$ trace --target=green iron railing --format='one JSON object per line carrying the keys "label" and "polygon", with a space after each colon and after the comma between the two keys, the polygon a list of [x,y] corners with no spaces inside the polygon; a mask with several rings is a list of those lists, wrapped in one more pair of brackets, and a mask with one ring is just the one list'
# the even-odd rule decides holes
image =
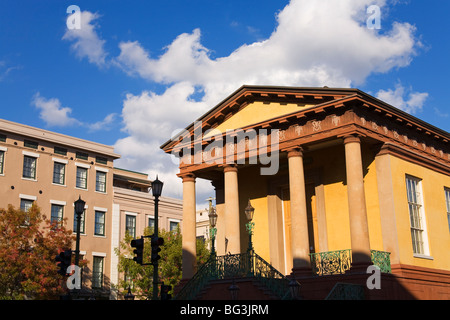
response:
{"label": "green iron railing", "polygon": [[209,281],[214,280],[219,280],[250,277],[255,279],[261,283],[280,299],[284,299],[289,298],[289,280],[262,258],[253,251],[240,254],[230,254],[222,256],[216,256],[212,255],[206,263],[202,265],[194,277],[187,282],[174,299],[181,300],[195,300],[200,292]]}
{"label": "green iron railing", "polygon": [[379,267],[381,272],[384,273],[391,273],[390,252],[387,252],[375,250],[371,250],[371,258],[372,262],[374,265]]}
{"label": "green iron railing", "polygon": [[345,250],[341,250],[325,252],[315,253],[310,253],[311,265],[313,274],[318,276],[338,274],[343,274],[350,269],[351,265],[351,252],[350,248]]}
{"label": "green iron railing", "polygon": [[[313,274],[318,276],[338,274],[343,274],[351,268],[351,259],[352,257],[350,248],[349,249],[341,250],[325,252],[315,253],[310,253],[311,265]],[[372,263],[380,268],[381,272],[386,273],[391,273],[390,258],[390,253],[376,250],[371,250],[371,257]]]}

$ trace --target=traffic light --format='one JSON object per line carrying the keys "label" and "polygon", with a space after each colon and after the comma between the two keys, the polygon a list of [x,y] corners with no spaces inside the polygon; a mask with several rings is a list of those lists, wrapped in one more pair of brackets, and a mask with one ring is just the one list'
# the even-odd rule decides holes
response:
{"label": "traffic light", "polygon": [[164,282],[162,282],[161,287],[161,300],[170,300],[172,297],[172,295],[168,292],[172,290],[172,286],[168,285],[165,285]]}
{"label": "traffic light", "polygon": [[151,262],[154,263],[155,263],[161,258],[158,253],[161,251],[161,247],[160,249],[159,247],[164,244],[164,239],[160,237],[158,237],[152,236],[151,241]]}
{"label": "traffic light", "polygon": [[135,239],[131,241],[131,247],[135,248],[136,249],[132,252],[136,255],[133,259],[135,261],[139,264],[143,265],[143,256],[144,242],[144,238],[142,237],[139,239]]}
{"label": "traffic light", "polygon": [[58,274],[63,275],[61,276],[66,276],[67,272],[67,269],[71,264],[72,250],[69,249],[62,252],[58,255],[56,256],[55,261],[59,262],[58,263],[57,265],[60,269],[58,270]]}

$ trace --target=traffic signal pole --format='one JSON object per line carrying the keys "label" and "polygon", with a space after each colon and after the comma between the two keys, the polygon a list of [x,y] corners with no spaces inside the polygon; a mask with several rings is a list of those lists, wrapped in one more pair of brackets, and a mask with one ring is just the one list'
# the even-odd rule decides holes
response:
{"label": "traffic signal pole", "polygon": [[[153,265],[153,300],[157,300],[158,298],[158,288],[159,286],[158,281],[159,283],[158,274],[158,259],[155,260],[157,261],[152,261]],[[155,223],[154,228],[155,226],[154,235],[156,241],[159,237],[158,232],[158,213],[159,195],[154,198],[155,203],[155,207],[154,211],[155,217]]]}

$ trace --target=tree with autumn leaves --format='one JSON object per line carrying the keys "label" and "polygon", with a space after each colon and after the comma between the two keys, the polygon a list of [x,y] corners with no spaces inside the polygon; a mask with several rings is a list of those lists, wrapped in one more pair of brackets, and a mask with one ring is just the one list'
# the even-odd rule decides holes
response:
{"label": "tree with autumn leaves", "polygon": [[65,293],[64,279],[57,273],[58,269],[55,260],[57,254],[65,249],[71,248],[74,237],[71,231],[66,229],[63,223],[51,223],[35,204],[25,212],[10,206],[6,209],[0,209],[0,299],[58,299],[60,295]]}
{"label": "tree with autumn leaves", "polygon": [[[126,233],[125,237],[120,243],[119,247],[114,250],[119,258],[118,271],[122,273],[118,285],[119,292],[126,294],[129,287],[137,299],[151,299],[153,291],[153,265],[141,265],[136,263],[133,259],[134,256],[133,249],[130,244],[133,237]],[[174,287],[181,281],[182,263],[182,237],[179,228],[173,231],[159,230],[158,235],[164,239],[164,243],[159,254],[161,257],[158,264],[159,270],[159,283],[164,282],[164,284],[172,286],[172,294]],[[197,239],[197,264],[201,265],[206,262],[210,254],[205,242]],[[149,262],[149,258],[151,254],[151,247],[149,242],[144,244],[144,263]],[[153,232],[153,228],[146,228],[144,231],[144,236],[150,236]]]}

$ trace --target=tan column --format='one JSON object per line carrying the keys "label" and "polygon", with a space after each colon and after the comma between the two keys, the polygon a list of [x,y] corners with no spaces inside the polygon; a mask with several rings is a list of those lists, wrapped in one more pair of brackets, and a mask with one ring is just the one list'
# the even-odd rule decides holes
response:
{"label": "tan column", "polygon": [[289,177],[290,200],[291,222],[291,247],[293,262],[293,269],[310,269],[308,226],[305,188],[305,184],[303,162],[303,153],[301,148],[297,148],[292,150],[288,151]]}
{"label": "tan column", "polygon": [[225,217],[226,239],[228,240],[227,249],[227,253],[229,252],[232,254],[239,254],[241,250],[240,235],[239,201],[238,186],[238,170],[236,166],[232,165],[227,165],[224,167],[225,209]]}
{"label": "tan column", "polygon": [[182,279],[189,279],[193,277],[196,271],[196,204],[195,181],[195,176],[192,174],[182,175],[183,183],[183,216],[182,239]]}
{"label": "tan column", "polygon": [[351,237],[352,261],[353,266],[370,263],[370,248],[365,195],[363,175],[363,169],[360,138],[357,136],[348,136],[344,138],[345,149],[346,165],[347,188]]}

